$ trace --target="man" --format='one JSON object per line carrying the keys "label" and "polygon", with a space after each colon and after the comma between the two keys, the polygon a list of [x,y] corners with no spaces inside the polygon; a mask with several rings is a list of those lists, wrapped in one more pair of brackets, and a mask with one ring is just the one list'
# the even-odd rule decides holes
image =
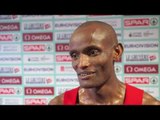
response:
{"label": "man", "polygon": [[120,58],[123,52],[123,48],[122,44],[118,43],[115,31],[110,25],[99,21],[88,21],[79,26],[73,33],[71,37],[69,45],[70,47],[70,55],[72,59],[72,65],[77,74],[79,80],[80,86],[77,88],[68,91],[56,97],[49,102],[49,105],[156,105],[160,104],[160,102],[150,95],[142,90],[121,82],[116,76],[114,69],[114,62]]}

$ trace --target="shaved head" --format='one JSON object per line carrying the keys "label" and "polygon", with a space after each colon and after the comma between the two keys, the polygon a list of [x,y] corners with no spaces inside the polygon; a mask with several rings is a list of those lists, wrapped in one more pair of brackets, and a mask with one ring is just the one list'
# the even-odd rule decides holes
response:
{"label": "shaved head", "polygon": [[98,39],[96,40],[103,39],[107,40],[107,43],[111,45],[115,43],[117,44],[118,43],[117,36],[114,29],[113,30],[112,26],[104,22],[98,21],[88,21],[86,22],[81,24],[73,33],[71,37],[71,41],[74,40],[75,40],[75,36],[77,36],[77,33],[87,33],[89,36],[89,33],[91,38],[89,39],[96,39],[94,38]]}

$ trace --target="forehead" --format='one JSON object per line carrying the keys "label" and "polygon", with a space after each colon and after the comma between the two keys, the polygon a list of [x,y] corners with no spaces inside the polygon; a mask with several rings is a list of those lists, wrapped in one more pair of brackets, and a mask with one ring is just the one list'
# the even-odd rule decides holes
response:
{"label": "forehead", "polygon": [[69,45],[71,50],[74,49],[81,48],[92,45],[102,47],[102,48],[104,47],[108,47],[108,44],[109,46],[111,42],[112,42],[110,37],[111,37],[110,33],[111,35],[110,31],[108,31],[102,27],[93,26],[89,26],[87,27],[81,28],[74,32],[71,38],[70,43]]}

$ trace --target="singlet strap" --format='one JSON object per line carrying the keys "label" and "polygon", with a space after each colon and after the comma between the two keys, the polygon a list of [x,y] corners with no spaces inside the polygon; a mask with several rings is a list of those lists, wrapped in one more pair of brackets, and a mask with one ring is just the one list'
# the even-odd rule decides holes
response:
{"label": "singlet strap", "polygon": [[76,102],[78,93],[79,87],[75,88],[71,90],[69,90],[65,92],[64,93],[64,99],[63,104],[66,105],[76,105]]}
{"label": "singlet strap", "polygon": [[126,84],[126,91],[125,96],[124,105],[142,105],[143,96],[144,92],[143,90],[137,88],[130,85]]}

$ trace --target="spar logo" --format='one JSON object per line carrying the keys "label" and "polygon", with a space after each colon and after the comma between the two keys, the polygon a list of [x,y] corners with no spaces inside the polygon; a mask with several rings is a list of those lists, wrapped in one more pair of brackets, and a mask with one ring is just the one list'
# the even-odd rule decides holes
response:
{"label": "spar logo", "polygon": [[0,41],[6,42],[11,41],[20,41],[20,34],[17,34],[14,33],[10,34],[0,34]]}
{"label": "spar logo", "polygon": [[22,89],[20,88],[9,88],[5,87],[7,88],[0,88],[0,95],[18,95],[22,94]]}
{"label": "spar logo", "polygon": [[152,84],[158,84],[158,77],[156,76],[148,76],[150,77],[144,76],[131,76],[133,77],[129,76],[124,78],[125,79],[125,83],[132,84],[149,84],[147,85]]}
{"label": "spar logo", "polygon": [[56,55],[56,62],[71,62],[72,60],[70,56],[71,55]]}
{"label": "spar logo", "polygon": [[154,17],[155,18],[137,18],[133,19],[135,18],[131,19],[125,19],[124,22],[124,27],[143,27],[150,26],[154,26],[158,25],[158,18]]}
{"label": "spar logo", "polygon": [[25,42],[38,41],[52,41],[53,39],[53,33],[49,32],[51,33],[23,33],[23,41]]}
{"label": "spar logo", "polygon": [[48,104],[48,100],[45,98],[25,98],[25,105],[47,105]]}
{"label": "spar logo", "polygon": [[18,85],[22,84],[22,77],[20,76],[10,76],[12,77],[6,76],[0,76],[0,84],[3,85]]}
{"label": "spar logo", "polygon": [[0,92],[1,96],[3,94],[16,94],[16,92],[14,88],[0,88]]}
{"label": "spar logo", "polygon": [[137,19],[125,19],[124,21],[124,25],[125,27],[132,26],[149,26],[149,18],[141,18]]}
{"label": "spar logo", "polygon": [[69,44],[67,43],[60,43],[62,44],[58,43],[56,45],[56,52],[68,52],[69,50]]}
{"label": "spar logo", "polygon": [[125,83],[132,84],[149,84],[149,77],[125,77]]}
{"label": "spar logo", "polygon": [[25,87],[25,95],[54,95],[54,88],[52,87]]}
{"label": "spar logo", "polygon": [[124,65],[124,69],[125,71],[124,72],[129,74],[136,73],[147,73],[145,74],[149,73],[153,73],[151,74],[158,73],[158,65],[157,64],[153,64],[151,65]]}
{"label": "spar logo", "polygon": [[17,23],[0,23],[0,31],[20,31],[20,23],[16,22]]}
{"label": "spar logo", "polygon": [[23,48],[24,52],[41,52],[52,51],[53,50],[53,46],[48,44],[49,45],[45,44],[37,44],[35,45],[23,45]]}

